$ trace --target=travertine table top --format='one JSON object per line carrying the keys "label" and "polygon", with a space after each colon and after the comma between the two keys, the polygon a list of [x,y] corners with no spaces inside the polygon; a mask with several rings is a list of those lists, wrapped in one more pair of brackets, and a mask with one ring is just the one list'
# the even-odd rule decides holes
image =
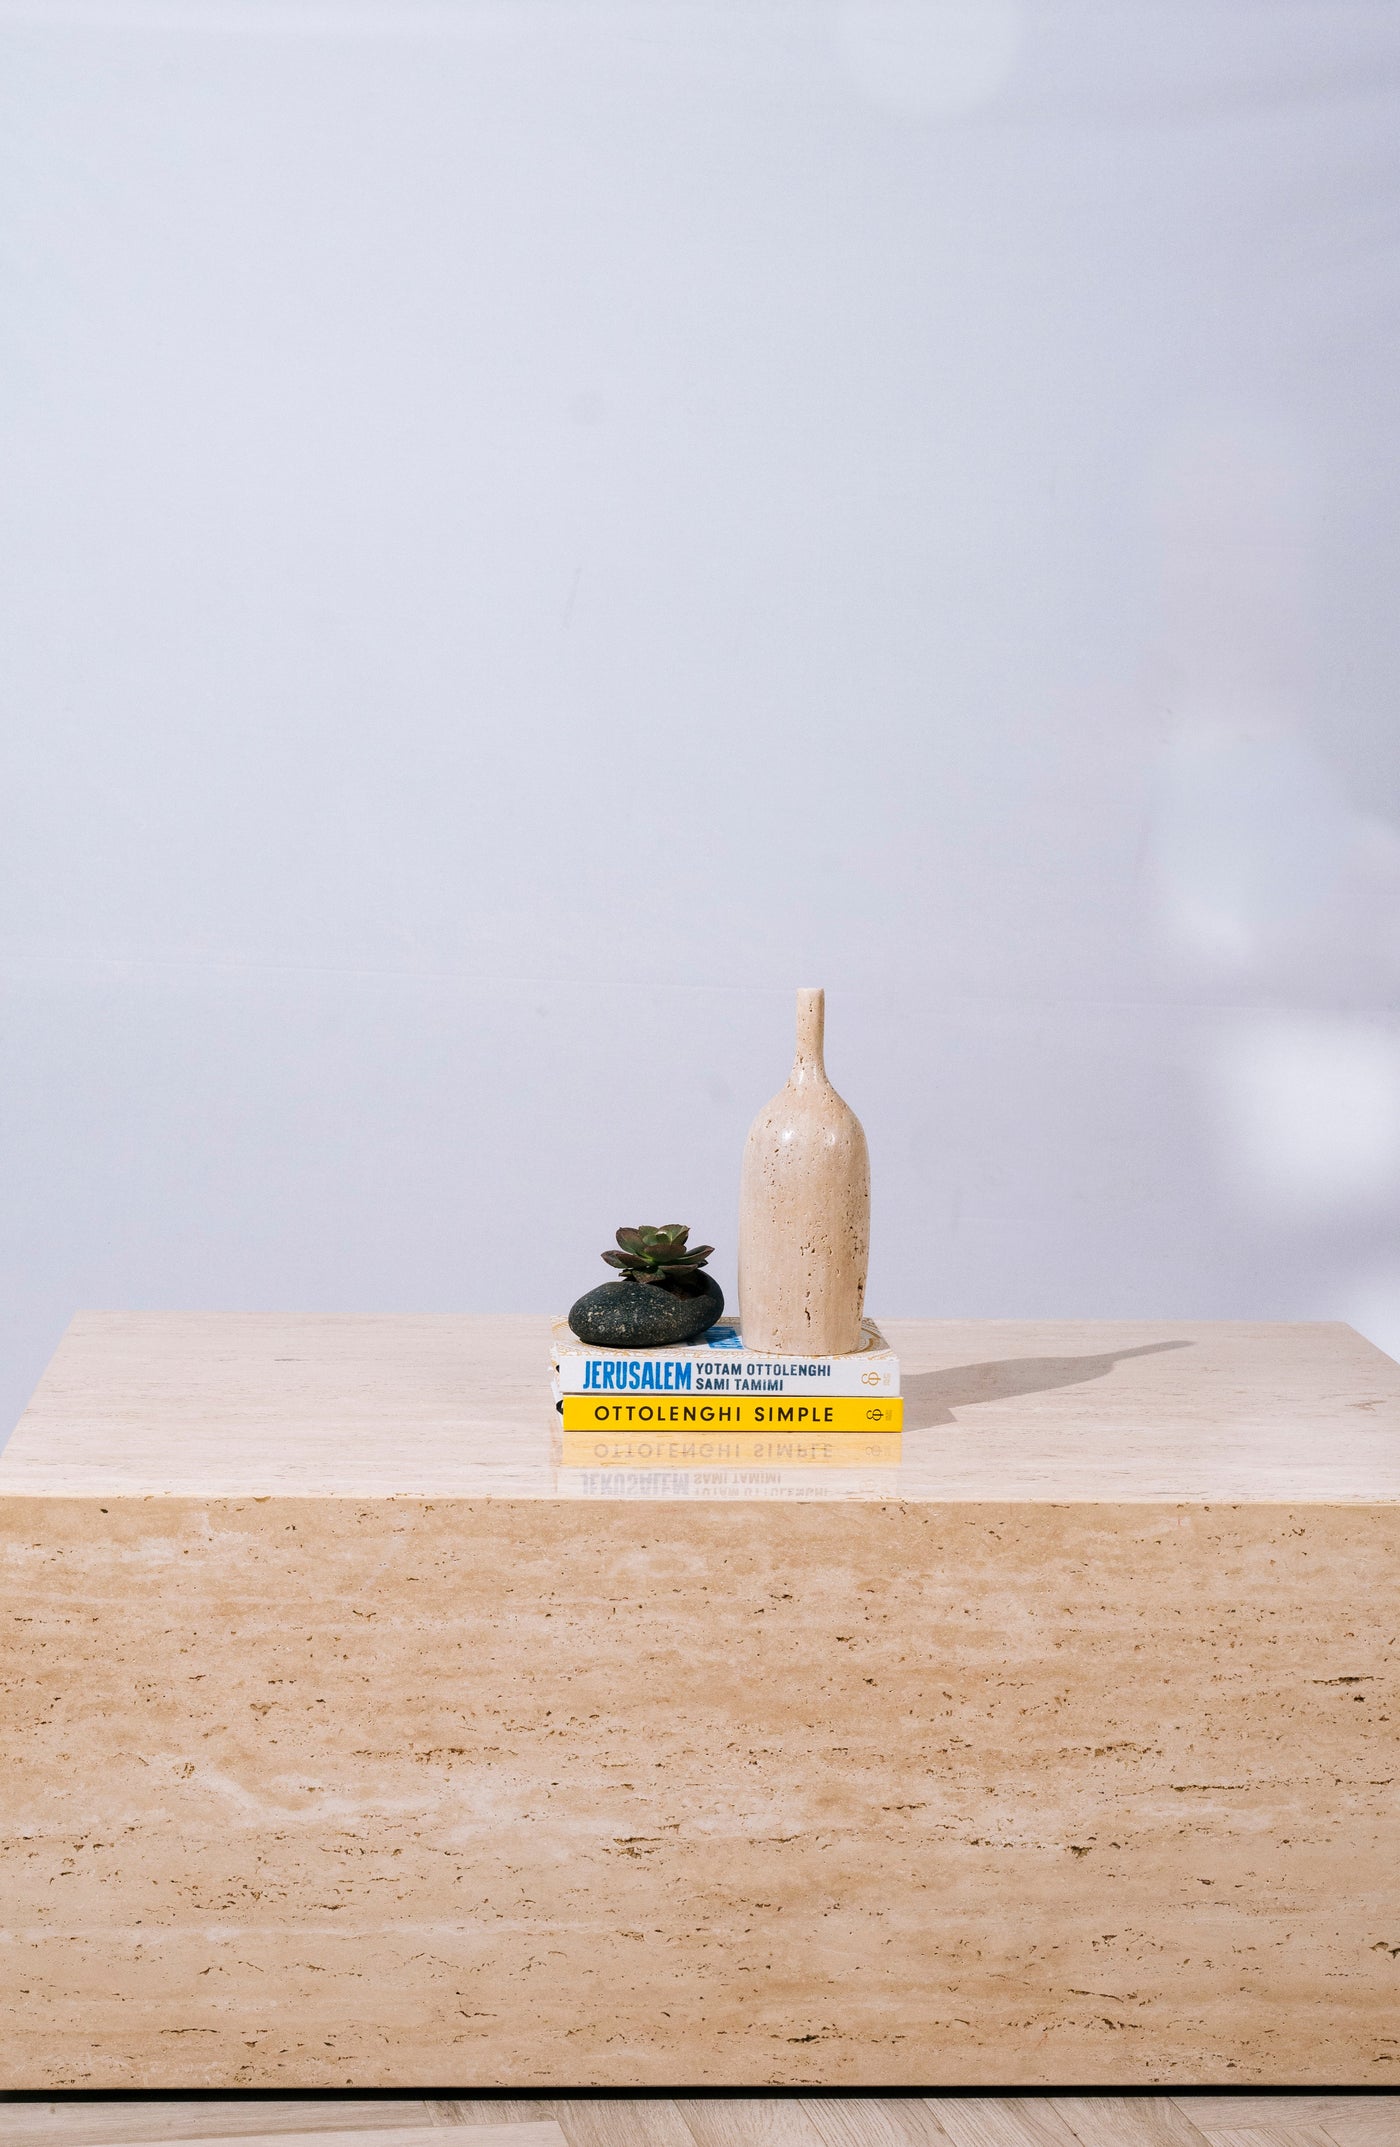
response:
{"label": "travertine table top", "polygon": [[1400,1366],[1344,1325],[1329,1323],[887,1320],[880,1323],[901,1358],[906,1411],[902,1466],[876,1470],[715,1471],[640,1485],[623,1473],[562,1470],[548,1379],[549,1317],[84,1312],[75,1318],[0,1461],[0,1494],[35,1496],[553,1499],[567,1496],[804,1497],[911,1502],[1385,1502],[1400,1499]]}

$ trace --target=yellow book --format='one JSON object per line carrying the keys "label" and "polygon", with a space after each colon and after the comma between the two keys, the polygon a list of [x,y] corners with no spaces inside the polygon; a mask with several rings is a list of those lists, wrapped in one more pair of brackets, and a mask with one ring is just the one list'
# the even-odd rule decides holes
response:
{"label": "yellow book", "polygon": [[564,1430],[562,1460],[564,1467],[662,1470],[688,1468],[888,1467],[901,1461],[901,1437],[898,1432],[846,1433],[783,1433],[744,1431],[701,1433],[623,1433]]}
{"label": "yellow book", "polygon": [[901,1431],[903,1403],[899,1397],[881,1399],[837,1395],[757,1397],[671,1396],[608,1398],[598,1395],[565,1394],[561,1400],[564,1432],[652,1434],[658,1432],[701,1434],[737,1432],[840,1434]]}

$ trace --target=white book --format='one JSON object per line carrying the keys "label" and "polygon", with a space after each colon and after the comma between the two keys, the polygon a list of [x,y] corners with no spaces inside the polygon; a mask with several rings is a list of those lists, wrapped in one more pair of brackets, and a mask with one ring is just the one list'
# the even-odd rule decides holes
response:
{"label": "white book", "polygon": [[748,1396],[899,1396],[899,1361],[871,1320],[862,1321],[863,1348],[842,1356],[778,1356],[746,1352],[737,1326],[722,1322],[692,1343],[645,1349],[609,1349],[579,1342],[562,1318],[554,1323],[551,1349],[555,1400],[566,1394],[658,1394]]}

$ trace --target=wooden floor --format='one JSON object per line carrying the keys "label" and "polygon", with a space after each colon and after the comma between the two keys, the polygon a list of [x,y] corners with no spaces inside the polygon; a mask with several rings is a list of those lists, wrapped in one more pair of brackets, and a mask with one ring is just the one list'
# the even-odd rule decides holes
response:
{"label": "wooden floor", "polygon": [[306,2135],[306,2147],[417,2147],[426,2128],[462,2126],[476,2135],[461,2147],[1400,2147],[1400,2095],[1202,2094],[1147,2097],[966,2098],[797,2096],[747,2099],[410,2100],[382,2096],[342,2101],[0,2101],[0,2147],[143,2147],[145,2143],[269,2140],[290,2147],[290,2135]]}

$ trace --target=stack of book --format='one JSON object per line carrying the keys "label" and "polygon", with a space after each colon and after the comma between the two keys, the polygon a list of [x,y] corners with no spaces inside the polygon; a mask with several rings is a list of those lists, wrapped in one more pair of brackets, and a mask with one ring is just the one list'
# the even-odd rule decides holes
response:
{"label": "stack of book", "polygon": [[737,1328],[716,1325],[693,1344],[633,1351],[595,1347],[578,1342],[562,1320],[555,1325],[552,1348],[554,1397],[562,1419],[563,1465],[588,1468],[861,1467],[899,1463],[902,1423],[898,1360],[871,1321],[863,1322],[865,1345],[859,1352],[837,1357],[754,1355],[745,1351]]}

